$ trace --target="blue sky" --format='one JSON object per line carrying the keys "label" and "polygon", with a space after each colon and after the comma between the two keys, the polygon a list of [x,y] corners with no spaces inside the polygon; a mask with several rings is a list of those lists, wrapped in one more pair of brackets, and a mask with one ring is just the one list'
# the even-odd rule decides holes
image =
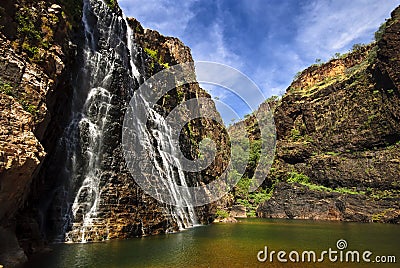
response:
{"label": "blue sky", "polygon": [[[118,0],[126,16],[137,18],[145,28],[154,29],[165,35],[178,37],[191,48],[194,61],[212,61],[222,63],[237,69],[246,75],[257,84],[266,98],[275,95],[282,95],[290,84],[295,74],[315,62],[317,58],[327,62],[336,52],[344,53],[350,50],[354,43],[370,43],[373,39],[374,33],[390,14],[393,9],[400,4],[400,0],[303,0],[297,1],[291,0],[173,0]],[[234,106],[240,117],[251,111],[225,89],[202,85],[215,97],[223,102]],[[232,119],[224,117],[224,112],[220,111],[226,124]]]}

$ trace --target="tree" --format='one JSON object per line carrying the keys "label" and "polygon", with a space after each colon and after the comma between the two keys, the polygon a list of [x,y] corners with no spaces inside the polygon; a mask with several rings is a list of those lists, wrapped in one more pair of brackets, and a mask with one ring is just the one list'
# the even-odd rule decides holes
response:
{"label": "tree", "polygon": [[357,43],[353,45],[352,48],[352,52],[355,52],[360,50],[366,45],[361,43]]}

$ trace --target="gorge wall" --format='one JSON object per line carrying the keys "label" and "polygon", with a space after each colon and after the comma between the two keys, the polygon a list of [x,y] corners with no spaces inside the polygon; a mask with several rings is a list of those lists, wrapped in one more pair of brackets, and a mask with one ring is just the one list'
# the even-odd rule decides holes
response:
{"label": "gorge wall", "polygon": [[334,220],[369,222],[383,222],[400,223],[400,187],[399,183],[400,163],[400,86],[399,82],[400,72],[400,7],[393,11],[391,19],[386,22],[377,33],[377,42],[367,46],[355,46],[353,52],[323,64],[313,66],[301,72],[278,103],[274,113],[277,132],[277,147],[276,158],[270,174],[265,183],[273,188],[270,199],[259,205],[257,215],[261,217]]}
{"label": "gorge wall", "polygon": [[2,1],[0,5],[0,101],[1,105],[0,112],[0,212],[0,259],[3,265],[15,263],[26,260],[26,256],[20,248],[15,234],[18,210],[24,206],[27,199],[31,192],[31,184],[47,154],[54,145],[54,140],[46,138],[46,131],[52,129],[55,133],[60,130],[53,125],[57,120],[58,115],[62,115],[64,104],[71,89],[67,70],[73,60],[74,45],[70,42],[73,32],[76,28],[76,23],[79,18],[79,2],[73,0],[66,3],[59,3],[60,1]]}
{"label": "gorge wall", "polygon": [[[244,137],[235,135],[239,126],[244,124],[250,138],[251,151],[246,170],[239,182],[219,206],[217,213],[221,218],[228,216],[235,217],[257,216],[267,218],[276,218],[400,223],[400,187],[399,182],[400,162],[400,105],[399,77],[400,52],[400,7],[393,11],[391,19],[384,23],[376,34],[376,42],[368,45],[355,45],[353,51],[332,59],[328,63],[316,64],[299,73],[282,98],[272,97],[260,106],[255,114],[273,109],[277,137],[275,158],[269,173],[262,186],[257,191],[250,193],[248,191],[255,169],[259,165],[260,133],[254,114],[248,115],[245,120],[230,126],[231,138],[232,142],[241,144]],[[240,154],[240,150],[232,153]]]}
{"label": "gorge wall", "polygon": [[[195,225],[212,221],[213,204],[200,207],[176,207],[163,204],[143,192],[127,169],[123,155],[121,142],[123,121],[127,105],[140,84],[154,74],[175,64],[193,61],[188,47],[176,38],[162,36],[158,32],[142,28],[139,22],[134,19],[126,19],[115,1],[90,0],[46,1],[2,1],[0,11],[1,33],[0,102],[1,106],[0,161],[0,264],[11,265],[26,260],[26,256],[41,250],[51,241],[62,241],[81,242],[134,237],[175,231]],[[226,150],[228,142],[223,132],[223,128],[215,122],[204,119],[195,119],[186,124],[180,135],[180,146],[186,158],[193,159],[198,158],[199,142],[206,136],[214,140],[220,151]],[[163,119],[171,110],[185,100],[210,97],[196,82],[172,90],[159,101],[153,111],[153,122],[144,127],[164,128]],[[172,178],[190,186],[211,181],[222,172],[226,162],[225,154],[219,152],[212,166],[198,174],[185,173],[183,177]],[[156,156],[153,161],[161,161],[164,143],[168,141],[168,137],[159,138],[149,130],[146,135],[151,142],[149,148]],[[174,168],[164,164],[159,171],[163,174],[175,174]],[[213,104],[206,109],[218,116]]]}
{"label": "gorge wall", "polygon": [[[192,61],[190,50],[179,40],[142,27],[137,20],[125,18],[115,1],[89,0],[44,1],[22,0],[4,0],[0,6],[0,264],[10,266],[26,260],[28,256],[43,249],[51,241],[85,242],[134,237],[176,231],[213,220],[215,204],[195,208],[165,205],[143,192],[126,166],[122,147],[123,123],[128,104],[138,87],[152,75],[173,65]],[[245,124],[250,137],[251,152],[245,176],[221,204],[234,215],[243,214],[244,207],[250,216],[280,218],[399,223],[400,119],[399,109],[400,57],[400,7],[381,30],[376,43],[356,48],[353,52],[323,64],[313,66],[301,72],[281,99],[269,99],[257,112],[274,108],[277,138],[276,157],[269,175],[256,193],[247,192],[258,158],[260,134],[253,116],[237,124]],[[162,151],[170,139],[148,130],[145,137],[154,162],[160,164],[159,174],[190,186],[209,183],[226,169],[229,143],[224,127],[212,120],[194,119],[186,124],[179,138],[183,154],[189,159],[199,158],[199,143],[206,136],[216,143],[218,152],[211,166],[199,173],[185,172],[181,174],[165,163]],[[173,89],[160,99],[150,112],[152,119],[149,123],[139,122],[141,128],[158,130],[166,128],[163,118],[185,100],[210,97],[196,82]],[[205,108],[217,115],[213,104]],[[177,197],[183,205],[186,200]]]}

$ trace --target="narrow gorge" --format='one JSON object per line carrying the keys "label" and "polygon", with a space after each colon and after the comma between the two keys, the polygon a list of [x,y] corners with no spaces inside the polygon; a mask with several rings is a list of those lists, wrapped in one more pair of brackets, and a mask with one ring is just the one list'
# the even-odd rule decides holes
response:
{"label": "narrow gorge", "polygon": [[[138,20],[126,17],[115,0],[3,0],[0,7],[0,266],[13,267],[46,250],[55,242],[81,243],[123,239],[177,232],[197,226],[211,224],[216,218],[221,221],[244,217],[390,223],[400,224],[400,112],[400,6],[394,10],[390,19],[378,30],[376,43],[355,46],[353,51],[324,63],[313,65],[298,74],[283,96],[269,98],[254,112],[238,123],[225,127],[210,95],[196,81],[175,87],[150,107],[144,96],[135,93],[152,76],[175,65],[194,62],[190,49],[177,38],[164,36],[154,30],[144,29]],[[206,185],[223,176],[232,156],[242,156],[247,164],[244,174],[233,173],[228,177],[239,180],[238,184],[219,201],[197,207],[190,203],[190,192],[181,193],[179,187]],[[196,113],[206,110],[215,120],[200,117],[188,120],[179,134],[179,149],[173,144],[172,129],[165,119],[178,105],[192,99],[190,109]],[[216,155],[211,164],[200,172],[184,171],[174,153],[178,149],[189,160],[202,159],[201,146],[205,138],[215,143]],[[268,133],[270,155],[275,160],[260,155],[262,138],[257,118],[271,119],[264,115],[272,109],[276,126],[276,149],[275,144],[275,130]],[[173,204],[160,202],[142,189],[136,180],[139,176],[147,179],[148,184],[158,183],[170,194]],[[131,103],[147,106],[147,121],[129,111]],[[264,173],[268,175],[256,191],[250,192],[252,178]],[[123,147],[124,130],[136,139],[133,146]],[[140,174],[130,173],[129,160],[140,170]],[[191,117],[183,110],[177,115],[184,120]],[[131,150],[132,158],[125,158],[126,149]],[[244,155],[245,147],[250,150],[249,158]],[[238,130],[245,127],[248,137]],[[210,102],[200,102],[204,98]]]}

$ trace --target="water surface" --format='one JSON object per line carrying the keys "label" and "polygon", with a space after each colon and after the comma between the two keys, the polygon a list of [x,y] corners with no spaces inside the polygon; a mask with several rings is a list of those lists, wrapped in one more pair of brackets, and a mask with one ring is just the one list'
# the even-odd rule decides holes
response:
{"label": "water surface", "polygon": [[[243,219],[237,224],[225,224],[221,223],[198,227],[178,233],[118,241],[110,241],[101,243],[81,244],[58,244],[52,246],[52,252],[38,256],[27,265],[27,267],[168,267],[399,267],[400,259],[400,226],[387,224],[369,224],[311,221],[258,219]],[[327,255],[324,263],[295,263],[291,262],[281,263],[274,257],[273,262],[259,262],[256,254],[266,246],[271,250],[288,252],[295,250],[301,253],[306,250],[312,250],[319,254],[324,250],[337,250],[336,242],[340,239],[345,239],[348,247],[342,251],[357,250],[361,252],[368,250],[372,252],[371,260],[378,255],[391,255],[396,256],[397,264],[329,262]]]}

